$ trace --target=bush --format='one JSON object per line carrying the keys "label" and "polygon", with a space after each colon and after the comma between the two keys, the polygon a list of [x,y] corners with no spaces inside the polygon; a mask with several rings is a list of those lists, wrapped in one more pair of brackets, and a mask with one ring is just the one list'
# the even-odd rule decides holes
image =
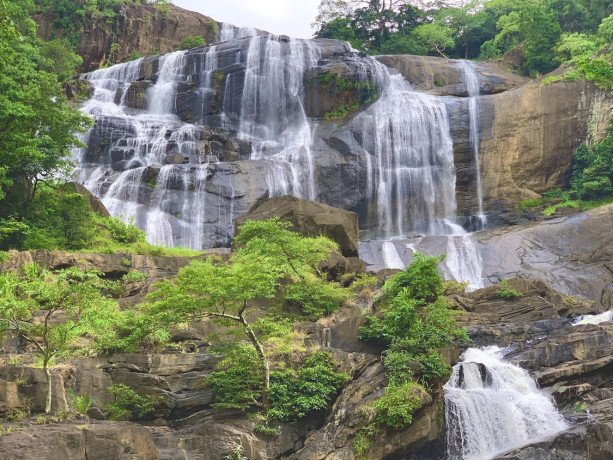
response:
{"label": "bush", "polygon": [[179,46],[179,50],[185,50],[194,48],[206,45],[205,39],[201,36],[188,36],[182,40]]}
{"label": "bush", "polygon": [[152,414],[163,400],[163,396],[159,395],[147,395],[143,396],[139,395],[127,385],[122,384],[118,384],[107,387],[107,391],[114,396],[116,400],[106,405],[106,414],[112,421],[131,420],[141,420],[146,418]]}
{"label": "bush", "polygon": [[434,301],[442,294],[443,288],[443,281],[437,269],[438,263],[445,259],[444,255],[437,257],[425,256],[419,253],[414,253],[413,258],[413,262],[403,271],[397,274],[384,285],[384,292],[388,293],[390,297],[395,297],[403,288],[407,288],[407,295],[411,298],[428,302]]}
{"label": "bush", "polygon": [[513,289],[508,285],[508,280],[504,279],[501,284],[501,289],[496,291],[496,296],[506,300],[517,298],[522,296],[521,293]]}
{"label": "bush", "polygon": [[406,382],[400,385],[390,384],[386,389],[385,395],[374,402],[375,414],[373,421],[375,425],[387,427],[396,429],[400,429],[411,423],[414,412],[422,406],[422,400],[421,396],[424,391],[422,387],[418,384],[413,382]]}
{"label": "bush", "polygon": [[348,375],[334,372],[334,364],[329,353],[323,352],[313,352],[297,370],[277,371],[271,373],[271,409],[269,413],[269,417],[284,421],[295,421],[313,412],[326,409],[330,401],[350,378]]}
{"label": "bush", "polygon": [[124,222],[121,218],[107,217],[103,219],[103,223],[109,230],[112,238],[117,242],[130,244],[137,243],[146,243],[146,233],[143,231],[134,224],[134,217],[130,218],[128,223]]}

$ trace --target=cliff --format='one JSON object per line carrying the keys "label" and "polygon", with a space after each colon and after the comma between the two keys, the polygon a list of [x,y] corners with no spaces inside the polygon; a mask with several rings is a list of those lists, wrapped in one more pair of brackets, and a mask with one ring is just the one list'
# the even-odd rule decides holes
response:
{"label": "cliff", "polygon": [[[87,72],[100,68],[106,61],[109,56],[112,42],[120,46],[115,56],[115,62],[124,62],[134,54],[143,55],[167,53],[177,50],[182,40],[190,36],[202,36],[207,43],[215,42],[219,35],[219,24],[211,18],[195,12],[188,11],[170,3],[161,9],[149,4],[141,5],[122,5],[118,18],[117,32],[105,17],[96,18],[89,16],[80,34],[76,52],[83,58],[83,71]],[[38,35],[46,39],[54,32],[61,37],[63,30],[54,30],[54,15],[40,15],[34,18],[38,25]]]}

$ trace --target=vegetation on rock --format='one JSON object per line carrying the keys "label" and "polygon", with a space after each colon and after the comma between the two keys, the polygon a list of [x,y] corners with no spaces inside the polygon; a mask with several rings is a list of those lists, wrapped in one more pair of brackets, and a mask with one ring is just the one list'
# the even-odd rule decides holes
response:
{"label": "vegetation on rock", "polygon": [[602,141],[591,146],[584,144],[580,145],[573,154],[572,172],[569,184],[566,190],[555,189],[544,192],[542,199],[526,200],[520,204],[520,210],[526,210],[534,208],[542,208],[543,214],[550,215],[560,208],[569,207],[587,210],[613,202],[613,118],[607,131],[608,135]]}
{"label": "vegetation on rock", "polygon": [[103,351],[113,343],[121,317],[117,303],[104,294],[109,284],[100,279],[100,273],[93,271],[84,272],[76,268],[64,270],[53,273],[34,264],[23,267],[18,275],[11,272],[0,274],[0,331],[12,333],[34,347],[35,354],[41,358],[47,381],[46,413],[51,411],[51,377],[49,366],[55,358],[68,356],[72,354],[97,353]]}
{"label": "vegetation on rock", "polygon": [[[235,238],[237,247],[228,261],[212,258],[202,261],[195,261],[182,269],[174,280],[157,284],[157,290],[149,296],[151,303],[143,307],[143,326],[145,333],[162,330],[195,319],[210,318],[237,331],[241,342],[250,344],[249,352],[234,345],[234,349],[221,364],[220,373],[214,375],[210,383],[220,395],[220,403],[225,407],[247,409],[253,406],[261,407],[265,415],[271,408],[271,358],[282,353],[279,348],[279,337],[291,335],[291,319],[314,319],[333,312],[348,295],[337,283],[328,282],[318,268],[320,262],[327,258],[336,247],[335,243],[325,237],[309,238],[287,230],[289,224],[275,219],[264,221],[246,221]],[[257,322],[251,319],[257,306],[264,299],[268,299]],[[254,378],[260,382],[255,386]]]}
{"label": "vegetation on rock", "polygon": [[434,381],[448,376],[451,369],[438,350],[449,346],[455,341],[469,341],[465,330],[457,326],[449,305],[443,297],[443,282],[436,265],[445,257],[429,257],[415,252],[413,263],[385,283],[383,290],[384,294],[376,304],[378,316],[367,316],[365,324],[360,330],[359,339],[377,344],[383,349],[383,360],[390,383],[384,396],[375,402],[373,414],[356,441],[355,448],[361,456],[368,452],[369,440],[381,427],[399,429],[411,423],[413,412],[423,405],[425,388]]}

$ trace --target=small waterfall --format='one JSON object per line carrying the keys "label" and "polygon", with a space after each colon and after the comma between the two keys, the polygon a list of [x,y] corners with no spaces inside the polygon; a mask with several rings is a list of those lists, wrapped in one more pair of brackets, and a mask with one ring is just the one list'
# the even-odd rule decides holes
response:
{"label": "small waterfall", "polygon": [[468,94],[468,105],[470,133],[470,142],[473,149],[476,172],[476,178],[478,205],[478,215],[476,216],[478,221],[478,226],[477,230],[485,228],[487,224],[487,218],[483,210],[483,195],[481,181],[481,170],[479,158],[480,148],[480,103],[479,99],[480,95],[480,89],[478,73],[475,65],[472,61],[464,60],[459,60],[457,62],[462,71]]}
{"label": "small waterfall", "polygon": [[497,347],[488,347],[484,349],[469,348],[463,355],[461,362],[454,366],[451,378],[444,386],[447,456],[451,460],[483,460],[491,458],[501,452],[540,440],[567,428],[567,424],[557,411],[552,398],[544,392],[539,390],[535,382],[524,369],[504,361],[501,349]]}
{"label": "small waterfall", "polygon": [[404,269],[405,265],[400,256],[395,245],[392,241],[386,241],[382,243],[382,255],[384,264],[386,268],[393,269]]}
{"label": "small waterfall", "polygon": [[597,315],[586,315],[578,317],[573,323],[574,326],[589,324],[600,324],[604,322],[613,321],[613,311],[607,311]]}
{"label": "small waterfall", "polygon": [[156,84],[148,90],[147,99],[149,103],[148,111],[150,115],[173,114],[175,111],[175,100],[177,83],[184,80],[185,55],[186,51],[177,51],[173,53],[162,55],[159,61],[160,70]]}

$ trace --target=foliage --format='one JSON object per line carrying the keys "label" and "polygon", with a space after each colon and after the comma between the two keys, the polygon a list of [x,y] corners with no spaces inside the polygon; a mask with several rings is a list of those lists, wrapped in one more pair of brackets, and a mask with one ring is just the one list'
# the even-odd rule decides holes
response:
{"label": "foliage", "polygon": [[385,394],[374,403],[375,412],[374,421],[376,425],[399,429],[411,423],[413,414],[415,410],[421,407],[422,401],[420,396],[424,389],[420,385],[413,382],[406,382],[400,385],[392,383],[386,388]]}
{"label": "foliage", "polygon": [[467,288],[470,283],[466,281],[459,282],[454,280],[444,280],[443,283],[443,290],[442,295],[446,296],[455,295],[461,295],[465,293]]}
{"label": "foliage", "polygon": [[[263,315],[298,313],[299,317],[315,318],[321,314],[327,314],[335,310],[347,294],[340,286],[326,281],[318,268],[320,262],[327,258],[336,247],[335,243],[324,237],[305,237],[288,230],[289,224],[275,219],[264,221],[249,221],[242,226],[235,238],[236,249],[227,261],[211,258],[204,261],[195,261],[180,270],[176,279],[156,284],[157,290],[149,296],[150,303],[144,306],[141,327],[134,331],[145,336],[157,330],[164,330],[192,319],[210,318],[229,328],[249,342],[257,356],[256,360],[249,360],[250,370],[246,370],[239,359],[236,366],[229,367],[225,372],[239,372],[241,376],[257,375],[256,368],[261,369],[260,389],[263,409],[266,414],[269,408],[270,370],[269,353],[265,347],[269,337],[270,323],[251,324],[246,317],[254,308],[253,301],[257,299],[267,299],[278,308],[271,308]],[[246,408],[258,402],[259,394],[245,399],[242,392],[238,392],[228,400],[221,400],[220,404]],[[218,391],[223,392],[223,375],[218,375]],[[238,360],[239,356],[229,355],[228,359]],[[291,308],[294,312],[283,310],[283,306]],[[231,384],[233,377],[227,380],[227,385]]]}
{"label": "foliage", "polygon": [[110,419],[115,421],[126,420],[140,420],[145,419],[153,413],[154,413],[157,407],[163,400],[163,396],[159,395],[147,395],[141,396],[128,386],[124,384],[118,384],[107,387],[107,391],[116,399],[106,405],[106,414]]}
{"label": "foliage", "polygon": [[607,136],[602,142],[594,144],[591,148],[584,144],[577,148],[573,154],[573,160],[572,173],[570,181],[570,189],[571,195],[575,195],[582,200],[592,200],[613,195],[613,118]]}
{"label": "foliage", "polygon": [[283,421],[295,421],[308,415],[309,413],[326,409],[331,400],[350,378],[345,374],[334,372],[334,364],[329,353],[319,351],[311,354],[297,370],[273,371],[271,375],[271,409],[268,417]]}
{"label": "foliage", "polygon": [[214,407],[229,409],[237,409],[246,411],[258,406],[261,396],[262,368],[255,350],[247,344],[240,344],[231,350],[223,360],[218,364],[217,368],[205,381],[206,385],[211,387],[215,395]]}
{"label": "foliage", "polygon": [[182,40],[179,46],[179,50],[185,50],[203,46],[207,44],[205,40],[202,36],[188,36]]}
{"label": "foliage", "polygon": [[501,288],[496,291],[496,296],[506,300],[514,299],[522,296],[522,294],[516,290],[512,289],[508,284],[508,282],[505,278],[501,283]]}
{"label": "foliage", "polygon": [[79,414],[86,415],[89,410],[93,402],[91,395],[87,394],[81,395],[75,395],[73,391],[72,394],[73,399],[72,403],[74,407]]}
{"label": "foliage", "polygon": [[[610,2],[599,0],[500,0],[456,2],[415,2],[401,1],[321,0],[315,26],[317,30],[316,37],[346,40],[354,47],[372,54],[426,54],[468,58],[493,59],[512,53],[519,57],[516,70],[525,74],[533,76],[551,71],[561,62],[555,50],[562,34],[580,34],[599,38],[599,47],[613,42],[612,7]],[[603,71],[603,63],[598,63],[595,71],[600,75]],[[590,67],[591,61],[585,61],[584,65]]]}
{"label": "foliage", "polygon": [[324,114],[324,119],[329,120],[343,118],[350,114],[350,113],[355,112],[358,108],[358,103],[353,105],[339,106],[333,110],[328,112]]}
{"label": "foliage", "polygon": [[431,302],[437,299],[441,295],[443,287],[443,282],[441,277],[437,270],[437,266],[444,258],[444,256],[435,257],[425,256],[419,253],[414,253],[412,264],[389,280],[383,288],[388,295],[393,298],[399,295],[402,290],[406,289],[406,296],[417,301]]}
{"label": "foliage", "polygon": [[14,333],[23,340],[33,345],[36,353],[42,360],[43,367],[47,375],[48,393],[46,411],[50,412],[50,388],[51,382],[48,368],[53,359],[77,353],[92,353],[101,352],[114,340],[116,327],[121,319],[117,303],[102,294],[107,285],[96,271],[83,271],[73,268],[52,273],[32,263],[21,268],[20,274],[8,273],[0,274],[0,330]]}
{"label": "foliage", "polygon": [[398,273],[384,285],[384,296],[379,299],[379,316],[366,316],[364,326],[360,328],[359,339],[377,344],[383,348],[383,360],[390,383],[385,396],[375,402],[375,413],[360,435],[356,447],[363,455],[368,450],[369,440],[380,426],[398,429],[411,422],[413,411],[421,405],[420,395],[425,391],[421,385],[428,385],[434,380],[449,376],[451,369],[438,350],[448,346],[455,340],[469,341],[465,330],[457,326],[448,304],[442,296],[443,284],[441,276],[437,270],[437,265],[444,257],[427,257],[416,253],[412,264],[402,272]]}

